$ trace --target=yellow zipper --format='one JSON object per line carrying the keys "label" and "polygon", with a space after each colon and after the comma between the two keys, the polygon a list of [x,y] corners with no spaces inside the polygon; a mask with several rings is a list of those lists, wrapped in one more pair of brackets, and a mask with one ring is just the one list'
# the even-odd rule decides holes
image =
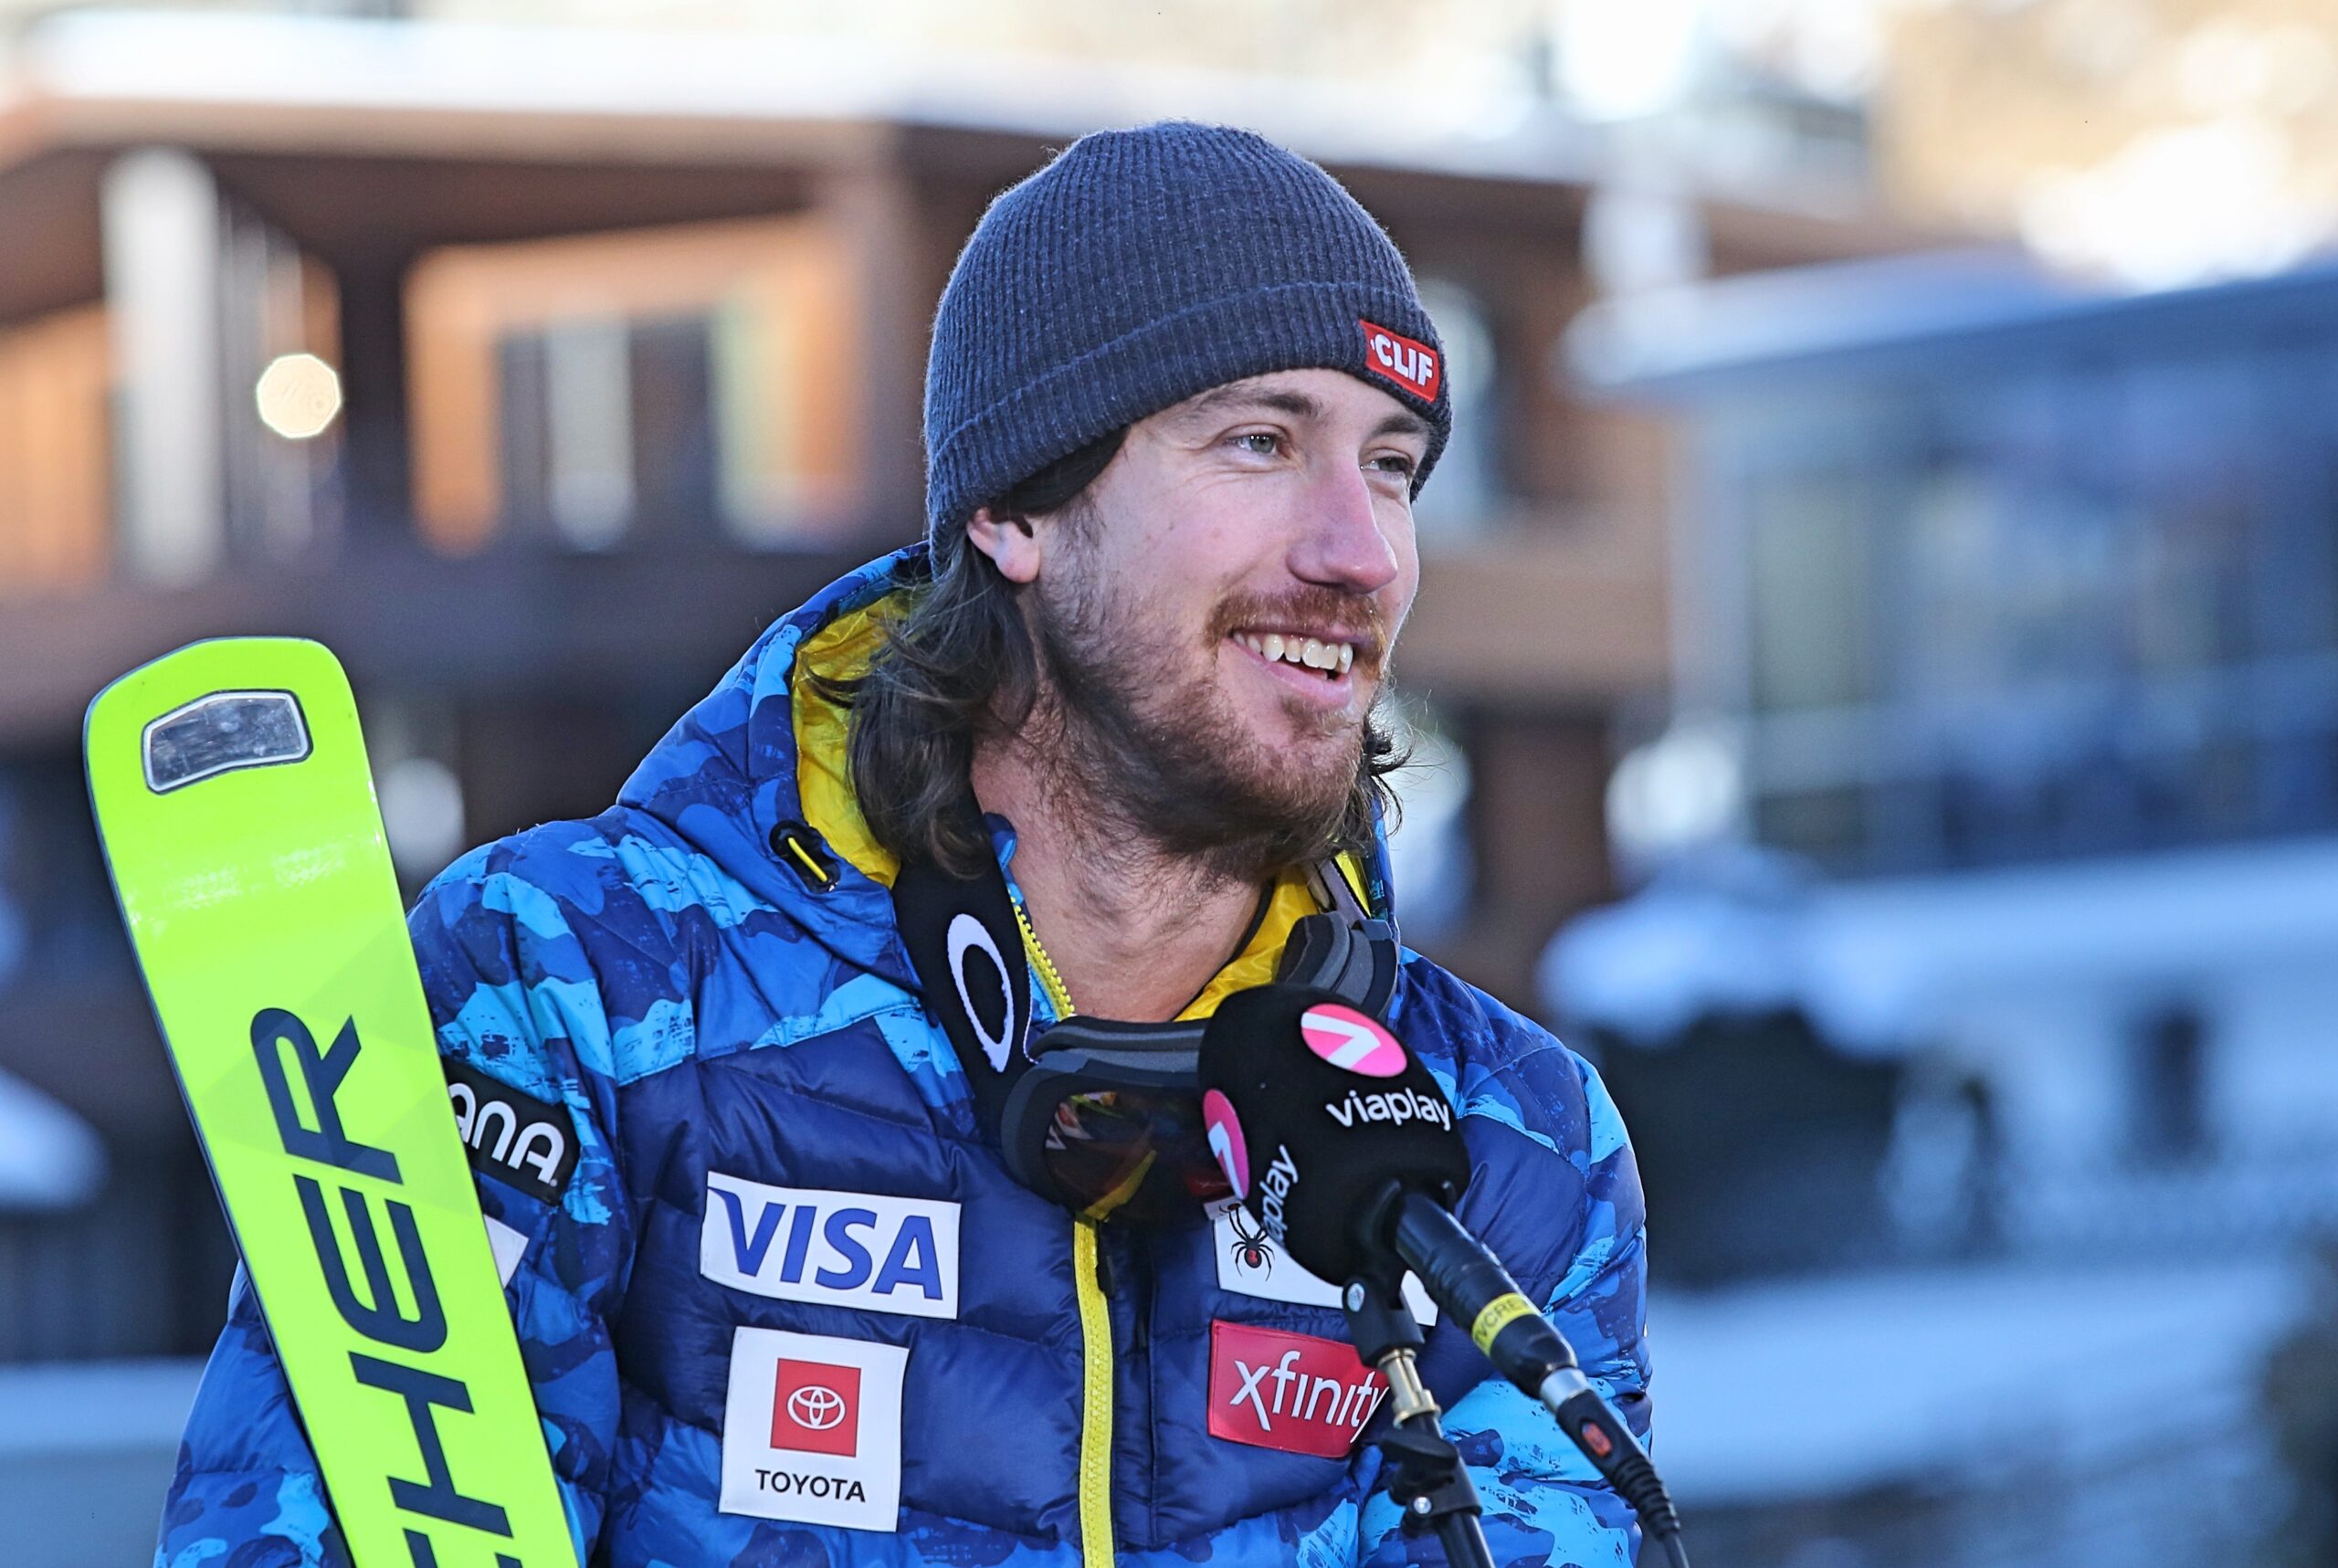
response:
{"label": "yellow zipper", "polygon": [[1069,1016],[1075,1010],[1067,987],[1055,965],[1040,943],[1020,900],[1010,900],[1012,904],[1027,954],[1046,993],[1059,1019]]}
{"label": "yellow zipper", "polygon": [[[1113,1364],[1109,1307],[1098,1279],[1099,1223],[1083,1216],[1073,1216],[1073,1260],[1076,1296],[1082,1331],[1083,1364],[1082,1423],[1078,1482],[1082,1568],[1111,1568],[1115,1561],[1111,1500],[1113,1403]],[[1075,1011],[1066,984],[1038,941],[1020,900],[1011,900],[1028,957],[1058,1018],[1068,1017]]]}
{"label": "yellow zipper", "polygon": [[1112,1355],[1108,1306],[1097,1277],[1099,1238],[1097,1222],[1075,1216],[1073,1254],[1077,1294],[1083,1337],[1084,1383],[1079,1483],[1082,1568],[1111,1568],[1114,1559],[1111,1500],[1113,1401]]}

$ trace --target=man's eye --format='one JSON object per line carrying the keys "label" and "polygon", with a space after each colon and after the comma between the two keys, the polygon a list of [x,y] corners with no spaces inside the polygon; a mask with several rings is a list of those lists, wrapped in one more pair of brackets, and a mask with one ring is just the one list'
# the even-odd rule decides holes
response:
{"label": "man's eye", "polygon": [[1236,444],[1253,453],[1268,456],[1273,455],[1280,449],[1280,437],[1270,432],[1247,432],[1235,437]]}
{"label": "man's eye", "polygon": [[1385,472],[1409,479],[1416,470],[1416,463],[1411,458],[1399,454],[1385,454],[1373,460],[1375,466]]}

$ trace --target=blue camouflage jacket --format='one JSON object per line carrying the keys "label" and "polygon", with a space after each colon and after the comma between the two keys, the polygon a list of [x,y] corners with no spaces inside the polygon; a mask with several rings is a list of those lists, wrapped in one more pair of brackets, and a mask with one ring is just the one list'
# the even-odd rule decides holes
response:
{"label": "blue camouflage jacket", "polygon": [[[1161,1231],[1091,1225],[1015,1184],[982,1135],[949,1043],[925,1009],[892,920],[890,860],[868,837],[843,777],[845,716],[797,673],[864,664],[907,552],[845,577],[772,627],[658,745],[600,817],[542,825],[469,854],[425,889],[409,927],[580,1561],[613,1568],[901,1563],[1094,1568],[1101,1564],[1439,1563],[1436,1542],[1402,1537],[1370,1443],[1378,1382],[1348,1352],[1330,1290],[1251,1234],[1237,1213]],[[1391,1016],[1457,1107],[1475,1172],[1460,1211],[1574,1344],[1593,1382],[1646,1434],[1642,1197],[1620,1120],[1594,1072],[1541,1028],[1408,952]],[[311,1455],[253,1301],[240,1283],[188,1424],[163,1524],[157,1568],[345,1563]],[[1498,1563],[1600,1566],[1632,1562],[1638,1537],[1627,1510],[1532,1404],[1488,1373],[1462,1329],[1438,1322],[1421,1363],[1480,1489]],[[1255,938],[1195,1005],[1269,978],[1285,931],[1314,904],[1301,879],[1277,889]],[[1346,873],[1385,912],[1385,851]],[[548,1119],[574,1147],[564,1160],[528,1130]]]}

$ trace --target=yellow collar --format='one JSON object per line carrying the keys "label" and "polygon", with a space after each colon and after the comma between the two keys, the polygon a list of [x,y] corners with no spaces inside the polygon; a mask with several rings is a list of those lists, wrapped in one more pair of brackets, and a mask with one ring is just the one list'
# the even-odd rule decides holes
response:
{"label": "yellow collar", "polygon": [[[898,860],[871,837],[847,775],[849,710],[824,695],[822,679],[846,681],[864,670],[885,634],[888,618],[897,611],[896,596],[891,595],[839,616],[805,640],[797,652],[792,691],[792,718],[797,753],[797,781],[804,821],[832,850],[871,879],[890,889],[898,872]],[[1248,942],[1178,1016],[1182,1019],[1207,1018],[1232,992],[1271,981],[1291,929],[1298,920],[1321,909],[1303,872],[1291,870],[1277,880],[1263,917]],[[1351,856],[1339,857],[1340,870],[1363,901],[1363,879]],[[1053,970],[1026,923],[1026,937],[1037,971],[1045,975]],[[1068,997],[1050,996],[1059,1008],[1068,1009]]]}

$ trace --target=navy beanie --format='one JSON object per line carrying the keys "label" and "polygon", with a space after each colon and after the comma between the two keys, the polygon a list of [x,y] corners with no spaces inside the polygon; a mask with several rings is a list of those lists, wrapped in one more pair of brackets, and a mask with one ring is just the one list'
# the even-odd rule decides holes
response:
{"label": "navy beanie", "polygon": [[1048,465],[1105,435],[1219,384],[1275,371],[1322,367],[1349,372],[1422,414],[1433,429],[1414,488],[1426,479],[1450,431],[1442,350],[1402,256],[1374,219],[1322,169],[1249,132],[1178,121],[1088,135],[993,202],[954,265],[934,323],[924,398],[929,535],[941,535]]}

